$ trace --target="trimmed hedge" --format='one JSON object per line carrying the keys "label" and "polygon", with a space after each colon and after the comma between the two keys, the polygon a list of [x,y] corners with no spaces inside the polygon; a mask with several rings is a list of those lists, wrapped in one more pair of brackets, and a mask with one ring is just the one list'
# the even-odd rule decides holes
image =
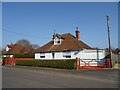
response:
{"label": "trimmed hedge", "polygon": [[3,61],[2,65],[5,65],[6,58],[10,58],[8,57],[2,57],[2,63]]}
{"label": "trimmed hedge", "polygon": [[76,66],[76,60],[75,59],[63,60],[57,60],[59,59],[55,60],[45,60],[31,59],[16,59],[16,65],[29,66],[42,67],[50,67],[55,68],[59,68],[63,69],[61,68],[68,69],[75,69],[76,68],[75,64]]}
{"label": "trimmed hedge", "polygon": [[17,53],[19,54],[15,54],[14,53],[13,58],[34,58],[36,56],[33,54],[27,54]]}

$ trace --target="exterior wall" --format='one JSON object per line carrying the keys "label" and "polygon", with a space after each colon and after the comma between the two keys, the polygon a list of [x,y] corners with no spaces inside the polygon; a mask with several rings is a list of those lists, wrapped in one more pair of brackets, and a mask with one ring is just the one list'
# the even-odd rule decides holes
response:
{"label": "exterior wall", "polygon": [[52,53],[45,53],[45,59],[52,59]]}
{"label": "exterior wall", "polygon": [[55,55],[55,59],[75,59],[77,57],[74,55],[75,51],[71,51],[71,58],[67,58],[63,56],[63,52],[56,52]]}
{"label": "exterior wall", "polygon": [[116,63],[120,63],[120,55],[112,53],[111,54],[111,62],[113,67]]}
{"label": "exterior wall", "polygon": [[45,58],[41,58],[40,55],[40,53],[35,53],[35,59],[52,59],[52,53],[45,53]]}
{"label": "exterior wall", "polygon": [[40,53],[35,53],[35,59],[40,59]]}
{"label": "exterior wall", "polygon": [[12,58],[14,56],[12,55],[3,55],[3,57],[8,57]]}
{"label": "exterior wall", "polygon": [[9,51],[9,49],[10,48],[6,47],[6,51]]}
{"label": "exterior wall", "polygon": [[[75,52],[77,51],[71,51],[71,58],[67,58],[63,56],[63,52],[54,52],[54,59],[75,59],[77,57],[81,59],[101,59],[105,57],[105,51],[103,50],[97,50],[99,51],[95,50],[81,50],[83,51],[79,51],[76,55]],[[40,53],[35,53],[35,59],[53,59],[52,54],[53,53],[45,53],[45,58],[40,58]]]}
{"label": "exterior wall", "polygon": [[55,55],[55,59],[64,59],[63,54],[62,52],[56,52]]}
{"label": "exterior wall", "polygon": [[105,51],[103,50],[84,50],[80,52],[79,52],[77,56],[78,57],[81,59],[103,59],[105,56]]}

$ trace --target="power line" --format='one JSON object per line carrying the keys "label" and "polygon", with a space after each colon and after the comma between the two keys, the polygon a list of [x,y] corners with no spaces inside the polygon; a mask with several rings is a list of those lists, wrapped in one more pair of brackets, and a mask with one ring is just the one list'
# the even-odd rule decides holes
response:
{"label": "power line", "polygon": [[[4,28],[3,27],[3,31],[16,34],[17,35],[21,36],[25,36],[35,38],[41,38],[38,36],[30,35],[22,33],[11,31]],[[88,22],[96,20],[103,18],[105,17],[103,16],[98,16],[100,17],[89,18],[85,20],[81,20],[73,23],[70,24],[72,25],[76,25],[74,24],[81,23]],[[51,39],[49,38],[44,38],[46,37],[42,38],[43,39]],[[56,32],[55,29],[54,32]]]}
{"label": "power line", "polygon": [[23,35],[21,36],[26,36],[34,38],[39,38],[36,36],[30,35],[17,32],[12,31],[5,29],[3,29],[3,31],[16,34],[17,35],[21,35],[19,36]]}
{"label": "power line", "polygon": [[[3,29],[3,31],[16,34],[16,35],[29,37],[35,38],[39,39],[37,38],[41,38],[38,36],[30,35],[22,33],[12,31],[5,29]],[[42,39],[49,39],[51,38],[47,38],[43,37]]]}

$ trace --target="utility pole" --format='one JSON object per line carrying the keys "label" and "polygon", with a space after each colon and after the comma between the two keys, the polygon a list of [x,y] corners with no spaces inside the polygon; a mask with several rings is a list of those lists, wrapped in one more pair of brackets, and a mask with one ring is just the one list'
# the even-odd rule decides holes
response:
{"label": "utility pole", "polygon": [[111,55],[111,50],[110,37],[110,25],[109,14],[106,15],[107,19],[107,23],[108,33],[108,37],[109,49],[110,61],[110,67],[112,68]]}

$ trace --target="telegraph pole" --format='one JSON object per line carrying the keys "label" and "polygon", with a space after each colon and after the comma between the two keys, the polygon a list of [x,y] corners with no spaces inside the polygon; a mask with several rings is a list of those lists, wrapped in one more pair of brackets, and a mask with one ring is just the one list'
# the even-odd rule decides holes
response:
{"label": "telegraph pole", "polygon": [[108,37],[109,49],[110,61],[110,67],[112,68],[111,55],[111,50],[110,37],[110,25],[109,14],[106,15],[107,19],[107,23],[108,33]]}

